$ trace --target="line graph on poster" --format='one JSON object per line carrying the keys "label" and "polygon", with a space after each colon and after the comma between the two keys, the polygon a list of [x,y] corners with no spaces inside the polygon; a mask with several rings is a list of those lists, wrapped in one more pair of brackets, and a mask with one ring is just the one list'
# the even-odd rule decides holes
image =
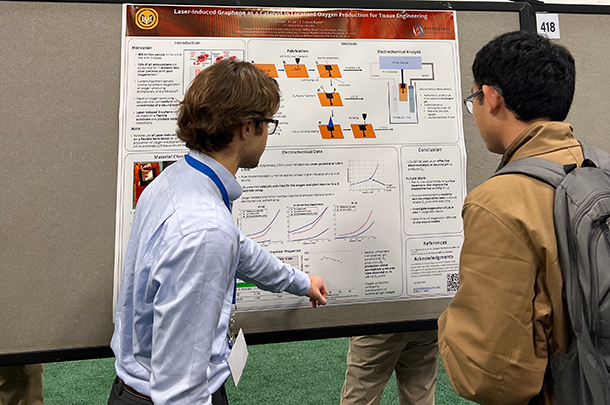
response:
{"label": "line graph on poster", "polygon": [[330,241],[333,236],[331,228],[333,219],[329,207],[322,204],[312,204],[297,204],[288,208],[288,222],[289,226],[288,235],[289,242],[300,242],[307,244],[326,241]]}
{"label": "line graph on poster", "polygon": [[354,291],[356,287],[354,264],[355,260],[353,251],[328,251],[326,252],[313,252],[309,254],[309,259],[304,266],[304,270],[310,274],[322,277],[324,280],[329,292],[329,297],[334,298],[352,298],[357,296]]}
{"label": "line graph on poster", "polygon": [[358,210],[357,204],[349,205],[338,205],[334,207],[335,236],[335,240],[339,240],[353,242],[357,242],[368,239],[375,239],[374,233],[375,229],[375,219],[374,210]]}
{"label": "line graph on poster", "polygon": [[246,236],[263,246],[268,246],[274,244],[285,242],[285,223],[283,220],[280,209],[270,209],[264,208],[241,209],[237,221],[238,226]]}
{"label": "line graph on poster", "polygon": [[353,160],[348,162],[347,177],[350,191],[354,191],[366,193],[370,193],[378,191],[391,191],[396,187],[392,184],[387,182],[385,178],[384,161],[364,160]]}

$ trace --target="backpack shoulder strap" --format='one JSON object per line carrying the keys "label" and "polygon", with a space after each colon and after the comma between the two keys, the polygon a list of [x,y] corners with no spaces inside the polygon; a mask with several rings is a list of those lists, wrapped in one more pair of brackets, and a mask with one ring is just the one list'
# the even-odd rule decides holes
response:
{"label": "backpack shoulder strap", "polygon": [[556,188],[557,188],[566,176],[566,170],[563,165],[546,159],[533,157],[529,157],[513,161],[497,171],[492,177],[508,174],[523,174],[543,182]]}
{"label": "backpack shoulder strap", "polygon": [[[602,150],[591,147],[581,142],[580,143],[582,148],[584,159],[592,162],[595,166],[606,170],[610,170],[610,155],[606,152]],[[583,166],[589,166],[590,164],[583,162]]]}

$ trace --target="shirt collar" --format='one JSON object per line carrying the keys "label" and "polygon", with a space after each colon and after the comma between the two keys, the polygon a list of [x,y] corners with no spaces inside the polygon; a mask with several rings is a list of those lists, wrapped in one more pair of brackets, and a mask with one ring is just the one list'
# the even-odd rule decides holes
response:
{"label": "shirt collar", "polygon": [[213,170],[226,188],[230,203],[232,203],[242,195],[243,191],[241,187],[235,178],[224,166],[214,159],[204,153],[191,149],[188,154],[194,158],[205,164]]}
{"label": "shirt collar", "polygon": [[500,163],[499,169],[503,167],[511,161],[531,156],[535,156],[562,149],[579,145],[575,139],[573,133],[573,129],[571,125],[567,123],[554,121],[539,121],[531,124],[516,138],[506,150]]}

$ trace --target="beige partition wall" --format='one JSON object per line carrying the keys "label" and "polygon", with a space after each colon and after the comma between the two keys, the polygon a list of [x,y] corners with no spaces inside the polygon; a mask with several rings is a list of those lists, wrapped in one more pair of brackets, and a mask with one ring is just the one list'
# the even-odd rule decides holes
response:
{"label": "beige partition wall", "polygon": [[[113,268],[118,148],[118,123],[120,92],[121,4],[8,2],[0,0],[0,71],[3,75],[0,96],[0,157],[4,170],[0,186],[0,219],[2,238],[0,245],[0,365],[9,363],[6,359],[15,354],[30,354],[26,361],[50,360],[39,354],[47,352],[99,348],[107,349],[112,332]],[[314,311],[301,309],[239,314],[238,323],[249,333],[302,330],[422,320],[435,320],[448,304],[448,298],[377,304],[343,305]],[[457,16],[463,92],[469,95],[471,84],[470,64],[477,50],[493,36],[519,28],[519,12],[459,11]],[[485,150],[470,117],[465,117],[464,124],[468,158],[468,189],[483,181],[495,168],[498,158]],[[609,65],[589,54],[588,76],[579,76],[579,92],[605,88],[599,84]],[[597,101],[586,117],[577,114],[580,130],[594,137],[603,135],[603,130],[591,131],[591,124],[604,121],[603,102]],[[579,93],[578,110],[588,110],[583,100],[592,95]],[[573,40],[585,42],[598,39],[593,30],[590,37],[579,37]],[[568,39],[570,31],[562,25],[562,32]],[[594,94],[600,100],[606,93]]]}
{"label": "beige partition wall", "polygon": [[0,354],[107,345],[112,333],[112,289],[117,166],[121,33],[121,5],[115,4],[0,2],[0,71],[2,75],[0,90],[0,159],[5,170],[0,183],[0,227],[2,234],[0,245]]}
{"label": "beige partition wall", "polygon": [[570,50],[575,59],[576,65],[576,92],[572,107],[566,121],[572,124],[577,139],[597,147],[610,151],[610,104],[608,95],[610,94],[610,48],[607,44],[610,40],[610,14],[587,15],[583,14],[559,14],[561,37],[558,42]]}

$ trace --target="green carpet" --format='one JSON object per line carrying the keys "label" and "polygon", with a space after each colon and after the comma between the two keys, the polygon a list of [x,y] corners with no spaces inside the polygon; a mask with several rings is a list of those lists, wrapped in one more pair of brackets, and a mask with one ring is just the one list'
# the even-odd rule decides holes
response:
{"label": "green carpet", "polygon": [[[234,387],[231,377],[226,385],[230,405],[256,405],[260,404],[301,405],[338,405],[346,367],[346,355],[349,343],[347,338],[332,339],[251,346],[249,350],[249,359],[238,387]],[[110,388],[115,375],[114,366],[114,358],[90,360],[45,364],[44,391],[46,405],[106,405]],[[436,392],[436,405],[460,405],[473,403],[460,398],[452,387],[441,364],[439,364],[439,379]],[[395,378],[393,375],[385,390],[381,405],[398,404],[398,395]]]}

